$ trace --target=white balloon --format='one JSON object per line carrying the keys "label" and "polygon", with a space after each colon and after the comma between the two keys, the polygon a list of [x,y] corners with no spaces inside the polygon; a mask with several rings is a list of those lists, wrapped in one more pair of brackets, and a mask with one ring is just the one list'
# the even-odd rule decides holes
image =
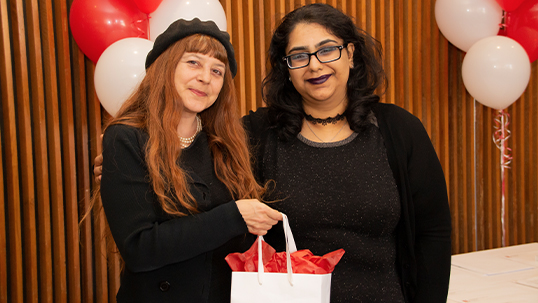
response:
{"label": "white balloon", "polygon": [[150,40],[155,41],[156,37],[166,30],[170,24],[179,19],[191,20],[196,17],[203,21],[207,21],[210,20],[216,23],[216,24],[222,32],[227,30],[226,16],[223,8],[218,0],[163,0],[154,12],[150,14],[149,25]]}
{"label": "white balloon", "polygon": [[494,0],[437,0],[435,4],[435,15],[436,21],[441,32],[447,40],[463,51],[468,51],[471,46],[478,41],[484,38],[497,35],[500,28],[499,24],[502,23],[502,17],[503,11],[499,4]]}
{"label": "white balloon", "polygon": [[149,40],[141,38],[126,38],[117,41],[107,47],[98,60],[94,72],[94,84],[97,96],[105,110],[114,117],[123,103],[135,90],[145,75],[145,60],[148,53],[153,48],[153,42]]}
{"label": "white balloon", "polygon": [[500,110],[509,106],[518,99],[525,90],[529,82],[531,71],[531,66],[528,55],[525,50],[519,43],[512,39],[504,36],[495,36],[482,39],[473,45],[465,55],[462,66],[462,74],[463,82],[468,92],[472,96],[479,102],[489,107]]}

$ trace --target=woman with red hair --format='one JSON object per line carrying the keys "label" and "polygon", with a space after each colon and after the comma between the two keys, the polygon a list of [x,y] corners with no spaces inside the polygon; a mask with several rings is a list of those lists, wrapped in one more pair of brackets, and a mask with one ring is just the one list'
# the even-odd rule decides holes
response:
{"label": "woman with red hair", "polygon": [[252,173],[245,132],[241,125],[237,110],[237,102],[233,80],[237,67],[228,33],[219,30],[214,22],[195,19],[191,21],[178,20],[156,39],[154,46],[146,60],[146,74],[136,92],[124,103],[116,116],[105,127],[103,142],[103,169],[100,196],[110,231],[125,265],[121,277],[121,285],[117,295],[117,302],[229,302],[231,271],[223,258],[229,253],[246,250],[254,241],[244,234],[263,235],[282,218],[281,214],[260,201],[265,189],[257,183]]}

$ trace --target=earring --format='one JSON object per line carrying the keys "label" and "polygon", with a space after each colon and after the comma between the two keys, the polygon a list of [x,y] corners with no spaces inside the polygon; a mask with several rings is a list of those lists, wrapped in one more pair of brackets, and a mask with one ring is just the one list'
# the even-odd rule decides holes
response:
{"label": "earring", "polygon": [[291,83],[291,77],[290,75],[289,80]]}

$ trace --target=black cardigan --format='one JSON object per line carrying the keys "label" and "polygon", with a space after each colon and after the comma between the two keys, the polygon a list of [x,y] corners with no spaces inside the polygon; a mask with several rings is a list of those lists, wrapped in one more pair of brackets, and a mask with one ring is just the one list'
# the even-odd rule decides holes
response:
{"label": "black cardigan", "polygon": [[[244,237],[248,229],[234,201],[213,201],[216,195],[209,190],[210,186],[198,175],[190,172],[188,178],[190,192],[204,211],[199,214],[182,217],[170,217],[163,212],[148,181],[148,174],[145,162],[145,148],[148,138],[147,134],[139,129],[123,125],[114,125],[107,128],[103,140],[103,156],[104,160],[101,187],[102,202],[112,235],[125,262],[125,269],[121,277],[121,285],[117,295],[117,302],[207,302],[213,292],[218,302],[228,302],[229,298],[231,271],[224,260],[225,250],[232,252],[245,251],[254,241]],[[213,169],[211,157],[205,135],[202,131],[191,147],[196,148],[194,156],[196,162],[191,165],[206,165],[209,172]],[[220,257],[213,257],[218,250]],[[220,275],[220,280],[216,280],[216,275]],[[219,270],[215,270],[216,262]]]}
{"label": "black cardigan", "polygon": [[[420,120],[402,108],[389,104],[379,103],[374,106],[373,110],[386,147],[389,163],[398,188],[401,204],[401,218],[397,228],[397,265],[403,292],[406,302],[421,303],[446,302],[447,298],[451,261],[451,220],[445,178],[441,166],[429,137]],[[271,167],[272,163],[264,163],[264,159],[275,159],[269,155],[275,152],[277,144],[276,133],[269,123],[266,108],[261,108],[242,119],[248,132],[256,161],[256,173],[259,181],[264,182],[264,167]]]}

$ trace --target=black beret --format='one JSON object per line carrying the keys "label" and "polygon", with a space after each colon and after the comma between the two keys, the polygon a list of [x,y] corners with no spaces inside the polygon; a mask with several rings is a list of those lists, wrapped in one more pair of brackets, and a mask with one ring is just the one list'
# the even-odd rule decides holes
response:
{"label": "black beret", "polygon": [[237,70],[237,63],[235,59],[233,46],[230,41],[230,37],[228,33],[220,30],[216,24],[212,21],[202,21],[195,17],[194,19],[189,21],[182,19],[177,20],[171,24],[167,29],[156,38],[152,50],[147,54],[145,65],[146,69],[169,47],[174,43],[185,37],[196,34],[202,34],[210,36],[217,39],[225,47],[232,76],[235,77]]}

